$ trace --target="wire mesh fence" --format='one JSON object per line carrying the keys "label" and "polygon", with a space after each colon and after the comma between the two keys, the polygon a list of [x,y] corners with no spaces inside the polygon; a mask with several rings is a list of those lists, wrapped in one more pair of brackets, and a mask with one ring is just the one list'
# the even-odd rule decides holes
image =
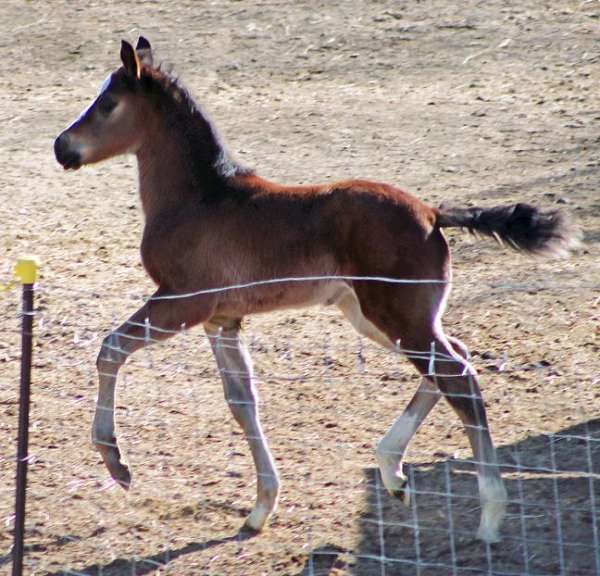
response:
{"label": "wire mesh fence", "polygon": [[[508,494],[508,513],[502,529],[502,543],[489,545],[475,539],[480,510],[474,458],[459,419],[445,403],[439,403],[410,444],[404,470],[410,482],[410,504],[405,506],[386,492],[374,457],[376,443],[408,403],[419,383],[419,376],[403,355],[390,352],[355,333],[336,310],[327,308],[250,318],[243,336],[254,362],[263,426],[281,476],[282,488],[278,509],[265,532],[254,537],[239,531],[255,500],[256,476],[246,441],[227,408],[208,335],[193,329],[132,355],[120,373],[115,411],[120,441],[133,472],[132,488],[126,493],[111,479],[89,440],[97,387],[96,356],[107,330],[103,319],[110,317],[114,327],[142,302],[138,294],[121,295],[40,284],[37,291],[25,574],[327,574],[392,575],[485,574],[572,575],[600,574],[600,434],[597,351],[592,345],[566,357],[552,354],[552,334],[546,334],[547,347],[535,354],[523,353],[519,342],[500,343],[491,351],[472,342],[472,362],[480,373],[488,416]],[[14,319],[14,330],[0,350],[3,369],[0,390],[1,423],[6,439],[0,455],[0,543],[5,554],[0,559],[0,570],[7,570],[13,517],[14,438],[16,433],[17,381],[17,292],[8,295],[4,312]],[[559,283],[549,283],[542,290],[562,289]],[[511,294],[507,283],[498,290]]]}

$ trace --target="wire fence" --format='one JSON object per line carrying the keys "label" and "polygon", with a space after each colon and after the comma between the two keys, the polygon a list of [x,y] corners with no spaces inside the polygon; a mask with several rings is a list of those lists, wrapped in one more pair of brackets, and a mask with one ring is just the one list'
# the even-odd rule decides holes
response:
{"label": "wire fence", "polygon": [[[119,438],[133,472],[132,488],[126,493],[109,476],[89,439],[97,389],[96,356],[106,333],[107,316],[114,327],[143,301],[138,294],[118,295],[43,283],[37,287],[35,320],[25,561],[25,574],[113,575],[120,574],[287,574],[428,575],[457,574],[600,575],[600,402],[597,348],[580,346],[577,353],[559,357],[546,353],[555,334],[545,333],[538,356],[521,353],[519,342],[499,343],[491,350],[473,345],[472,361],[481,376],[488,416],[508,494],[508,513],[501,531],[502,543],[489,545],[475,539],[480,510],[474,458],[458,417],[445,403],[438,403],[409,446],[404,470],[411,489],[408,507],[388,495],[376,465],[374,446],[411,399],[420,376],[404,358],[415,350],[395,354],[356,334],[336,310],[329,308],[250,318],[243,335],[254,362],[262,423],[282,479],[279,506],[266,531],[254,537],[238,532],[255,499],[256,476],[246,441],[226,407],[209,336],[194,329],[133,354],[120,374],[115,409]],[[9,569],[13,518],[17,385],[17,292],[9,292],[4,312],[15,324],[0,352],[3,370],[0,391],[1,426],[10,442],[3,443],[0,455],[0,523],[0,571]],[[439,360],[449,359],[434,349],[424,354],[435,377]],[[513,294],[533,287],[505,283],[487,289]],[[549,282],[535,290],[564,290],[564,283]],[[230,346],[226,336],[217,336],[220,346]]]}

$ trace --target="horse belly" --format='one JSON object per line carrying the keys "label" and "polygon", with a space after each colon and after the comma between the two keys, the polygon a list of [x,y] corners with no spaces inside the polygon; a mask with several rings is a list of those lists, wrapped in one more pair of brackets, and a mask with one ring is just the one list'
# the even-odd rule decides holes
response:
{"label": "horse belly", "polygon": [[271,281],[245,288],[232,290],[227,294],[220,298],[217,307],[217,312],[224,315],[241,316],[249,314],[269,312],[279,310],[301,308],[318,305],[327,305],[336,304],[350,288],[344,281],[328,280],[319,281],[298,279],[293,281],[287,280],[271,282]]}

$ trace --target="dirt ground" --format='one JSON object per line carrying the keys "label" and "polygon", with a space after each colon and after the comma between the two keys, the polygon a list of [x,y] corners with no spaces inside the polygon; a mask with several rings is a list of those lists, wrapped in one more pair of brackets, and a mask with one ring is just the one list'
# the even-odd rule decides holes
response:
{"label": "dirt ground", "polygon": [[[144,574],[295,575],[600,574],[600,327],[600,5],[597,1],[334,2],[118,2],[110,0],[84,2],[3,0],[0,6],[0,161],[0,283],[7,282],[16,257],[36,253],[42,262],[37,301],[25,574],[139,575]],[[511,500],[501,543],[488,548],[473,539],[479,512],[470,450],[455,414],[439,405],[415,438],[408,456],[414,503],[407,509],[385,495],[374,467],[374,445],[412,395],[419,380],[408,363],[358,338],[335,310],[313,309],[249,318],[244,327],[260,378],[263,421],[283,478],[280,508],[264,534],[244,540],[237,532],[253,501],[255,482],[249,453],[227,410],[205,337],[200,330],[133,358],[121,377],[117,412],[121,438],[133,468],[134,484],[128,494],[113,486],[90,443],[89,433],[96,388],[95,359],[102,336],[139,306],[152,287],[141,266],[138,249],[143,224],[137,196],[134,158],[120,158],[64,174],[53,158],[52,140],[89,103],[107,73],[117,67],[120,39],[134,40],[143,33],[211,114],[234,152],[266,178],[292,183],[363,177],[395,183],[433,204],[484,205],[522,201],[570,210],[584,231],[584,248],[567,260],[532,259],[487,242],[451,233],[456,278],[445,321],[448,331],[467,342],[482,378],[489,418]],[[0,293],[0,574],[10,571],[19,350],[19,293],[15,288]]]}

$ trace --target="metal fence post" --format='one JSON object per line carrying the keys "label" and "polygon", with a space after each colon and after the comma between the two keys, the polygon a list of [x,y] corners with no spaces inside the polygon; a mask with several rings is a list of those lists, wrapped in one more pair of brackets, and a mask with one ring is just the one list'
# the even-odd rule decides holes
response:
{"label": "metal fence post", "polygon": [[19,259],[15,267],[15,273],[19,278],[22,285],[22,318],[20,390],[18,432],[16,482],[15,519],[12,576],[21,576],[23,567],[25,514],[25,508],[28,456],[28,441],[31,375],[34,286],[37,276],[37,262],[32,259]]}

